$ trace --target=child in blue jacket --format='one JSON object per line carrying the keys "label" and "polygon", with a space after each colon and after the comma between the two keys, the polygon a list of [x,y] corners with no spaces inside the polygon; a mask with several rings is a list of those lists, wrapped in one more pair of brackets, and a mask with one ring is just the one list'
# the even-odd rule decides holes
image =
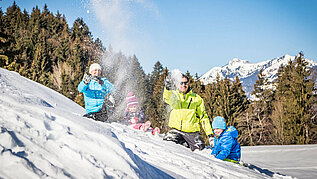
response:
{"label": "child in blue jacket", "polygon": [[78,91],[83,93],[84,95],[86,113],[88,113],[83,116],[86,117],[91,118],[95,120],[102,121],[106,121],[108,117],[107,111],[105,103],[105,99],[106,95],[112,93],[114,90],[114,86],[105,78],[101,78],[101,67],[99,64],[95,63],[90,66],[89,71],[89,75],[85,74],[83,78],[83,79],[78,86]]}
{"label": "child in blue jacket", "polygon": [[238,132],[235,127],[231,126],[226,127],[225,119],[222,117],[218,116],[213,119],[212,126],[214,134],[215,137],[213,151],[212,149],[211,155],[215,156],[215,158],[227,161],[230,161],[235,163],[239,161],[241,156],[241,150],[240,145],[237,140],[238,134]]}

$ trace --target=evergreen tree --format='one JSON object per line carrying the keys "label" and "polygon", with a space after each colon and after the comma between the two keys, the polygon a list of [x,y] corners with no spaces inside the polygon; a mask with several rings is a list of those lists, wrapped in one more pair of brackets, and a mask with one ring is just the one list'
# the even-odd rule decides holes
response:
{"label": "evergreen tree", "polygon": [[168,71],[166,67],[163,72],[159,77],[155,85],[153,95],[153,99],[155,106],[154,105],[155,112],[154,110],[154,115],[151,119],[151,123],[153,123],[153,127],[159,127],[163,133],[168,131],[168,126],[169,112],[169,108],[167,104],[163,101],[163,96],[164,84]]}
{"label": "evergreen tree", "polygon": [[282,130],[282,135],[276,132],[275,134],[278,142],[282,141],[282,144],[305,144],[309,143],[312,139],[311,133],[313,121],[312,120],[312,112],[313,98],[314,82],[309,78],[311,71],[307,69],[307,63],[303,57],[303,53],[300,53],[297,57],[295,62],[290,61],[287,66],[280,68],[278,75],[276,95],[277,100],[275,106],[275,112],[272,116],[275,126],[277,130]]}
{"label": "evergreen tree", "polygon": [[261,69],[258,75],[258,79],[254,85],[254,89],[252,93],[251,93],[255,99],[248,106],[247,110],[243,113],[239,119],[238,128],[240,132],[240,140],[242,144],[249,145],[268,144],[272,144],[272,139],[271,135],[273,127],[272,126],[272,122],[270,117],[271,113],[273,98],[273,90],[269,88],[269,84],[265,75],[263,73]]}
{"label": "evergreen tree", "polygon": [[149,93],[152,94],[153,94],[154,88],[154,87],[156,83],[159,78],[159,77],[163,72],[164,69],[162,65],[159,61],[157,61],[154,66],[150,76],[149,79],[150,79],[149,82]]}
{"label": "evergreen tree", "polygon": [[129,83],[130,91],[133,91],[134,93],[138,98],[139,105],[145,108],[146,107],[145,104],[147,102],[147,98],[146,97],[148,96],[147,93],[148,92],[146,82],[146,76],[138,60],[135,55],[134,55],[131,60],[130,70],[131,74],[131,75]]}
{"label": "evergreen tree", "polygon": [[212,117],[219,116],[223,116],[227,121],[227,125],[237,126],[236,120],[239,114],[243,112],[246,108],[248,101],[242,88],[242,86],[238,78],[232,83],[228,78],[226,78],[222,80],[218,79],[217,80],[216,86],[214,91],[215,95],[215,103],[213,104],[214,108],[213,115]]}
{"label": "evergreen tree", "polygon": [[69,30],[65,17],[58,12],[55,17],[49,10],[47,5],[45,5],[42,12],[38,7],[34,7],[30,15],[24,9],[23,13],[14,1],[13,5],[8,8],[6,13],[0,12],[0,67],[16,71],[28,78],[41,83],[56,90],[73,100],[83,105],[83,97],[77,92],[77,85],[81,80],[84,72],[91,61],[100,61],[102,49],[100,39],[94,42],[89,29],[82,19],[77,19],[74,23],[73,28]]}

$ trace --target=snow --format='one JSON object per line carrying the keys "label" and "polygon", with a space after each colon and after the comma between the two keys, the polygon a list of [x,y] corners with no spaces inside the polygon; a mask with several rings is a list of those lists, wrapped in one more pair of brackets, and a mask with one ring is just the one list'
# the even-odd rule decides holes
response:
{"label": "snow", "polygon": [[271,170],[271,172],[277,172],[282,174],[286,174],[300,178],[317,178],[317,145],[290,145],[286,146],[277,145],[273,146],[261,146],[243,147],[242,153],[244,160],[248,161],[252,161],[252,164]]}
{"label": "snow", "polygon": [[[216,82],[217,74],[222,80],[226,77],[233,81],[234,81],[236,76],[238,76],[243,86],[244,91],[245,91],[247,96],[252,99],[251,94],[253,90],[253,86],[258,78],[257,76],[260,70],[262,69],[264,75],[266,75],[268,82],[272,82],[277,79],[276,73],[281,65],[285,65],[291,60],[295,60],[296,56],[292,56],[287,54],[281,57],[268,60],[253,64],[246,60],[241,60],[237,58],[232,59],[228,64],[222,67],[215,67],[213,68],[199,78],[203,84],[208,84]],[[311,68],[317,66],[317,62],[308,59],[304,59],[308,62],[308,67]]]}
{"label": "snow", "polygon": [[55,91],[23,77],[16,73],[0,68],[0,124],[1,128],[0,139],[0,178],[134,178],[293,178],[290,176],[313,178],[317,177],[315,156],[317,145],[293,146],[274,146],[242,147],[242,159],[255,165],[250,168],[212,158],[209,149],[191,152],[189,149],[171,142],[163,141],[161,136],[154,136],[149,133],[145,133],[119,123],[104,123],[81,117],[86,112],[83,108]]}
{"label": "snow", "polygon": [[[222,78],[227,77],[233,81],[235,80],[235,76],[238,76],[242,81],[246,78],[250,78],[250,76],[256,76],[261,69],[263,70],[263,74],[267,75],[269,81],[272,82],[275,78],[276,80],[276,74],[278,70],[281,65],[286,65],[289,61],[290,60],[295,60],[296,56],[291,56],[287,54],[282,57],[264,61],[257,63],[253,64],[246,60],[242,60],[235,58],[231,60],[228,64],[222,67],[215,67],[208,71],[208,72],[201,76],[201,81],[205,84],[211,83],[215,82],[217,74]],[[308,62],[309,67],[317,66],[317,62],[308,59],[304,59]],[[256,82],[254,81],[253,85]]]}

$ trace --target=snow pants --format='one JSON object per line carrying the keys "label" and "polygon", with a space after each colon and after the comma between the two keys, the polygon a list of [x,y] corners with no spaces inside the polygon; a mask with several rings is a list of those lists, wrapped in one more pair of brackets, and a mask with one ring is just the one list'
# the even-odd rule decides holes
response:
{"label": "snow pants", "polygon": [[114,106],[113,104],[109,104],[109,102],[106,98],[101,109],[97,112],[89,113],[82,116],[93,119],[97,121],[101,121],[104,122],[106,121],[110,119],[108,118],[113,116]]}
{"label": "snow pants", "polygon": [[172,141],[178,144],[184,145],[185,146],[189,148],[193,151],[196,149],[202,150],[205,148],[205,144],[199,132],[193,132],[191,133],[180,131],[176,129],[173,129],[166,133],[163,139],[163,140]]}

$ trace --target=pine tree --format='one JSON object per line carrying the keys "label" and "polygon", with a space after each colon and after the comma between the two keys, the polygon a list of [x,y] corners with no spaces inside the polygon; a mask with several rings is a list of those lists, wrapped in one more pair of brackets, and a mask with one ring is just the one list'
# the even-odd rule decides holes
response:
{"label": "pine tree", "polygon": [[22,38],[22,34],[20,32],[19,34],[21,28],[19,27],[23,27],[23,17],[22,13],[20,9],[14,1],[13,5],[7,8],[7,11],[3,19],[3,32],[7,37],[7,45],[3,48],[4,54],[7,58],[7,60],[4,67],[10,70],[14,71],[18,71],[21,66],[21,55],[22,46],[20,42]]}
{"label": "pine tree", "polygon": [[240,132],[240,140],[242,144],[249,145],[268,144],[272,144],[272,140],[271,135],[273,127],[272,126],[272,122],[270,117],[271,113],[273,97],[273,90],[269,88],[269,84],[267,80],[266,75],[263,74],[262,70],[260,70],[258,75],[258,79],[254,85],[254,89],[251,93],[255,99],[250,103],[245,111],[238,120],[238,129]]}
{"label": "pine tree", "polygon": [[[147,103],[145,112],[147,117],[151,122],[153,126],[158,127],[162,130],[164,127],[164,123],[161,118],[160,120],[160,115],[158,110],[158,106],[161,104],[162,96],[160,98],[160,91],[161,93],[163,89],[162,87],[162,90],[160,85],[164,85],[164,81],[165,79],[163,74],[164,70],[163,66],[162,65],[159,61],[157,61],[154,66],[152,71],[150,75],[148,75],[148,101]],[[165,68],[165,74],[166,72],[167,68],[166,70]],[[162,82],[161,80],[163,80],[163,84]],[[166,78],[166,73],[165,76]]]}
{"label": "pine tree", "polygon": [[[275,126],[277,130],[281,130],[283,132],[276,133],[277,142],[282,141],[282,144],[306,144],[310,142],[312,137],[311,133],[313,121],[312,120],[313,92],[314,88],[314,84],[309,77],[311,73],[311,71],[307,69],[307,63],[303,57],[303,53],[300,53],[297,57],[295,62],[290,61],[287,66],[280,68],[278,75],[276,95],[277,100],[275,106],[275,111],[272,116]],[[282,133],[283,135],[279,134]]]}
{"label": "pine tree", "polygon": [[154,87],[156,83],[159,78],[159,77],[162,73],[164,69],[162,65],[159,61],[157,61],[154,66],[150,76],[149,79],[150,79],[149,82],[149,92],[151,95],[152,93],[153,95]]}
{"label": "pine tree", "polygon": [[156,108],[154,109],[156,110],[155,113],[156,114],[155,118],[152,118],[151,123],[153,123],[153,127],[159,127],[162,131],[163,133],[167,131],[168,131],[168,127],[169,111],[168,105],[164,102],[163,97],[164,84],[166,77],[168,73],[168,69],[166,67],[163,72],[159,77],[159,78],[156,83],[154,88],[153,97],[154,103]]}
{"label": "pine tree", "polygon": [[145,104],[147,102],[147,98],[146,98],[148,90],[147,89],[146,80],[146,76],[138,60],[135,55],[134,55],[131,60],[130,70],[131,74],[130,83],[128,83],[129,87],[130,87],[130,91],[134,91],[134,93],[138,98],[139,105],[143,107],[146,107]]}
{"label": "pine tree", "polygon": [[242,86],[238,78],[233,82],[232,82],[227,78],[221,80],[217,77],[217,82],[214,90],[213,90],[215,94],[214,95],[215,101],[213,105],[213,112],[212,117],[219,116],[220,116],[224,117],[227,121],[227,125],[237,126],[236,120],[239,114],[243,112],[246,108],[248,101],[242,88]]}

